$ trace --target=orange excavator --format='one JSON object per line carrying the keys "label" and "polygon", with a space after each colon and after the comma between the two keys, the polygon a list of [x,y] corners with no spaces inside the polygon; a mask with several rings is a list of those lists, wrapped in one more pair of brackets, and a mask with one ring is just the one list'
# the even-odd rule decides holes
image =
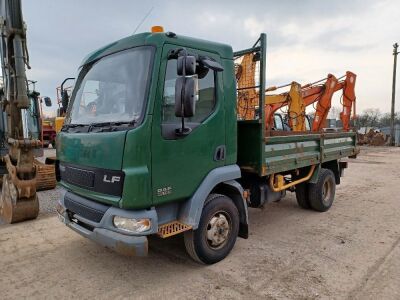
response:
{"label": "orange excavator", "polygon": [[338,91],[342,90],[342,98],[341,103],[343,108],[340,114],[340,118],[343,124],[343,131],[349,131],[350,127],[350,120],[356,117],[356,101],[355,90],[356,74],[355,74],[347,70],[344,80],[337,79],[334,75],[330,74],[328,75],[324,84],[320,85],[311,84],[307,85],[302,88],[302,95],[306,107],[316,102],[317,103],[314,120],[312,127],[312,131],[318,131],[322,130],[328,115],[331,105],[333,94]]}
{"label": "orange excavator", "polygon": [[[343,110],[340,115],[344,131],[349,131],[351,118],[355,118],[356,110],[355,103],[355,86],[356,76],[353,72],[347,71],[344,80],[338,80],[333,74],[328,74],[327,78],[301,87],[297,90],[297,94],[293,92],[293,85],[299,86],[294,81],[291,85],[291,90],[288,92],[277,95],[266,95],[266,130],[272,128],[273,124],[273,117],[276,111],[285,106],[289,106],[288,110],[289,124],[290,128],[294,131],[305,131],[305,123],[306,107],[317,102],[315,113],[311,129],[313,131],[318,131],[322,130],[328,115],[331,105],[333,94],[339,90],[343,90],[342,101]],[[268,88],[266,92],[275,90],[285,86]],[[317,84],[324,80],[326,81],[321,84]]]}
{"label": "orange excavator", "polygon": [[[294,131],[306,131],[306,107],[317,102],[313,123],[311,127],[311,131],[318,131],[322,130],[328,115],[331,105],[333,94],[339,90],[343,90],[342,101],[343,110],[340,115],[344,131],[349,131],[350,127],[351,112],[355,118],[355,86],[356,76],[353,72],[347,71],[344,80],[337,79],[334,75],[330,74],[326,78],[313,83],[302,86],[296,82],[283,86],[266,88],[265,92],[270,92],[290,85],[290,90],[284,93],[265,96],[265,127],[268,132],[274,127],[274,116],[277,110],[287,106],[289,107],[287,112],[289,127]],[[256,76],[258,58],[256,53],[251,53],[243,56],[240,62],[237,63],[236,75],[238,95],[238,118],[244,120],[255,119],[257,114],[257,110],[259,91],[255,88],[257,84],[255,80]]]}

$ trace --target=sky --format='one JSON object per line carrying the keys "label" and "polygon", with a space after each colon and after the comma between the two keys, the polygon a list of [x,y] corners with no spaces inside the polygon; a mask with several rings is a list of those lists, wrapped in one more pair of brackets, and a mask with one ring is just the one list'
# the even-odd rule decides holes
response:
{"label": "sky", "polygon": [[[36,88],[43,96],[49,96],[53,101],[53,106],[50,110],[46,108],[47,113],[56,109],[56,89],[66,77],[76,77],[78,68],[82,60],[88,53],[109,43],[132,34],[145,15],[151,10],[150,14],[136,32],[149,31],[152,25],[162,25],[166,31],[172,31],[178,34],[230,44],[234,50],[246,49],[253,44],[261,32],[267,33],[267,86],[286,84],[295,81],[304,84],[324,78],[329,72],[340,78],[348,70],[357,74],[356,91],[358,113],[369,108],[376,108],[383,112],[390,112],[393,64],[393,45],[396,41],[400,43],[400,0],[336,0],[329,1],[309,0],[251,1],[203,0],[199,1],[155,0],[140,1],[132,0],[22,0],[23,15],[28,28],[27,36],[31,68],[27,73],[29,79],[37,81]],[[333,99],[333,106],[340,106],[338,96]],[[400,111],[400,96],[397,96],[396,111]],[[400,86],[397,94],[400,95]]]}

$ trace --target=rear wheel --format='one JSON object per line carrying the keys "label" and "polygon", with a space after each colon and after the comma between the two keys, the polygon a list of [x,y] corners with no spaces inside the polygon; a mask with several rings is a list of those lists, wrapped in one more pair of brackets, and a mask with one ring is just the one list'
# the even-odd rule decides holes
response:
{"label": "rear wheel", "polygon": [[311,206],[310,205],[308,189],[308,184],[306,183],[299,183],[301,184],[297,184],[295,190],[297,202],[300,207],[304,209],[310,209]]}
{"label": "rear wheel", "polygon": [[195,261],[206,264],[213,264],[225,258],[230,252],[235,244],[239,229],[239,214],[237,208],[230,198],[224,195],[218,194],[210,194],[207,199],[204,206],[198,228],[195,230],[191,230],[184,233],[185,246],[188,253]]}
{"label": "rear wheel", "polygon": [[336,185],[334,173],[328,169],[321,169],[319,174],[317,183],[308,185],[309,191],[308,196],[309,194],[309,199],[311,207],[315,210],[320,212],[324,212],[330,209],[333,203],[335,195],[335,191]]}

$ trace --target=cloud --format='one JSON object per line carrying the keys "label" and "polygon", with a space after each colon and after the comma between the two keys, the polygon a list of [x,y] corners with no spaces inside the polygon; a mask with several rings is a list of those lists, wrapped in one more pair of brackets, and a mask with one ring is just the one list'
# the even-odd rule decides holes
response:
{"label": "cloud", "polygon": [[[28,73],[30,78],[38,81],[37,87],[43,95],[51,96],[54,102],[56,88],[65,77],[75,76],[78,66],[85,55],[97,48],[131,34],[147,12],[154,7],[151,14],[140,27],[139,32],[148,30],[151,25],[162,25],[168,30],[181,34],[231,44],[235,50],[250,47],[261,32],[266,32],[268,37],[267,85],[281,84],[295,80],[304,83],[324,77],[328,73],[333,73],[339,76],[349,69],[358,75],[356,88],[359,111],[371,107],[389,111],[390,107],[392,63],[391,46],[395,41],[400,41],[400,19],[398,15],[400,8],[400,2],[393,0],[383,0],[323,1],[315,0],[293,1],[289,0],[273,1],[256,0],[247,2],[222,0],[184,1],[172,0],[168,1],[154,0],[145,1],[71,0],[67,1],[47,0],[24,1],[23,0],[23,14],[28,26],[28,43],[31,59],[32,70]],[[399,100],[396,109],[400,110]]]}

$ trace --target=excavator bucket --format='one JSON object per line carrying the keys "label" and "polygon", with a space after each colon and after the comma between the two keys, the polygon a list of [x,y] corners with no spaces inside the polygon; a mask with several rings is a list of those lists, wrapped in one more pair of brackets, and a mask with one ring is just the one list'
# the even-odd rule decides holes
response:
{"label": "excavator bucket", "polygon": [[36,193],[31,197],[25,198],[18,197],[18,190],[15,186],[10,179],[9,175],[4,175],[3,180],[2,191],[0,201],[0,219],[8,224],[16,223],[22,221],[36,219],[38,215],[39,211],[39,202]]}
{"label": "excavator bucket", "polygon": [[36,167],[36,190],[39,191],[46,190],[50,190],[55,188],[57,183],[55,173],[55,165],[53,164],[45,164],[37,160],[36,159],[34,163]]}

